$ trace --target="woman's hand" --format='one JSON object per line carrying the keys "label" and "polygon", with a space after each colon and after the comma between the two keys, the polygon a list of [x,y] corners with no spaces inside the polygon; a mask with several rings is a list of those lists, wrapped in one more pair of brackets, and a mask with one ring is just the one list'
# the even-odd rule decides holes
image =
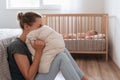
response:
{"label": "woman's hand", "polygon": [[45,42],[39,39],[38,39],[33,42],[35,43],[31,43],[32,47],[34,48],[36,52],[39,51],[37,52],[42,52],[45,46]]}

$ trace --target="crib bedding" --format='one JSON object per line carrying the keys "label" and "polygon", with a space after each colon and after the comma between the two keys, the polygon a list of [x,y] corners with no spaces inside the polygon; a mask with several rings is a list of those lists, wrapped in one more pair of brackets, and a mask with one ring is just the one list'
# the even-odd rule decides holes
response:
{"label": "crib bedding", "polygon": [[65,44],[67,49],[70,50],[75,51],[73,50],[78,51],[102,51],[106,50],[106,40],[104,39],[65,39]]}
{"label": "crib bedding", "polygon": [[[68,34],[60,34],[62,35],[64,39],[73,39],[86,38],[87,40],[87,35],[86,37],[84,32],[84,35],[82,32],[81,34],[83,34],[83,37],[82,35],[80,36],[80,33],[76,33],[77,34],[73,33],[74,34],[70,33]],[[104,39],[105,38],[105,34],[100,33],[92,36],[90,36],[92,40],[93,39]]]}

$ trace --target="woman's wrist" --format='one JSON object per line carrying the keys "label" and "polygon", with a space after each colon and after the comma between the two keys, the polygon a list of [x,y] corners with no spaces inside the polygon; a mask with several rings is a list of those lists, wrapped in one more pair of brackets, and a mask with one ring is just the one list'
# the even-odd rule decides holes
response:
{"label": "woman's wrist", "polygon": [[36,60],[39,64],[39,60],[40,62],[42,52],[38,51],[35,52],[34,60],[36,63]]}
{"label": "woman's wrist", "polygon": [[41,52],[43,51],[39,49],[34,52],[40,54],[43,53]]}

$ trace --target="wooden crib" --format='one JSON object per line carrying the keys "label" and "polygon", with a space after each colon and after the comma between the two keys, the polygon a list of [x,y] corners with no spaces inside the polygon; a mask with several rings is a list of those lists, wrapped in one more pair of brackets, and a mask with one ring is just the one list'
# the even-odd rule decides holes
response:
{"label": "wooden crib", "polygon": [[[63,35],[65,41],[66,47],[71,53],[75,53],[90,54],[105,54],[106,58],[106,62],[108,59],[108,15],[106,14],[43,14],[45,24],[51,27],[56,31]],[[98,32],[97,33],[91,36],[88,36],[89,32],[93,32],[92,31]],[[87,38],[88,37],[90,38]]]}

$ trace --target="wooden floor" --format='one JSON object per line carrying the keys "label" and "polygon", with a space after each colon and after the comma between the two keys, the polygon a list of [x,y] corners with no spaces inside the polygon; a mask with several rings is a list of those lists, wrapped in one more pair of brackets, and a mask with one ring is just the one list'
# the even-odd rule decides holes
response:
{"label": "wooden floor", "polygon": [[104,58],[105,58],[103,54],[103,56],[97,55],[99,56],[94,55],[90,56],[92,55],[79,55],[75,54],[77,55],[73,55],[74,58],[83,72],[88,76],[89,80],[120,80],[120,69],[115,65],[111,59],[110,58],[108,62],[106,62]]}

